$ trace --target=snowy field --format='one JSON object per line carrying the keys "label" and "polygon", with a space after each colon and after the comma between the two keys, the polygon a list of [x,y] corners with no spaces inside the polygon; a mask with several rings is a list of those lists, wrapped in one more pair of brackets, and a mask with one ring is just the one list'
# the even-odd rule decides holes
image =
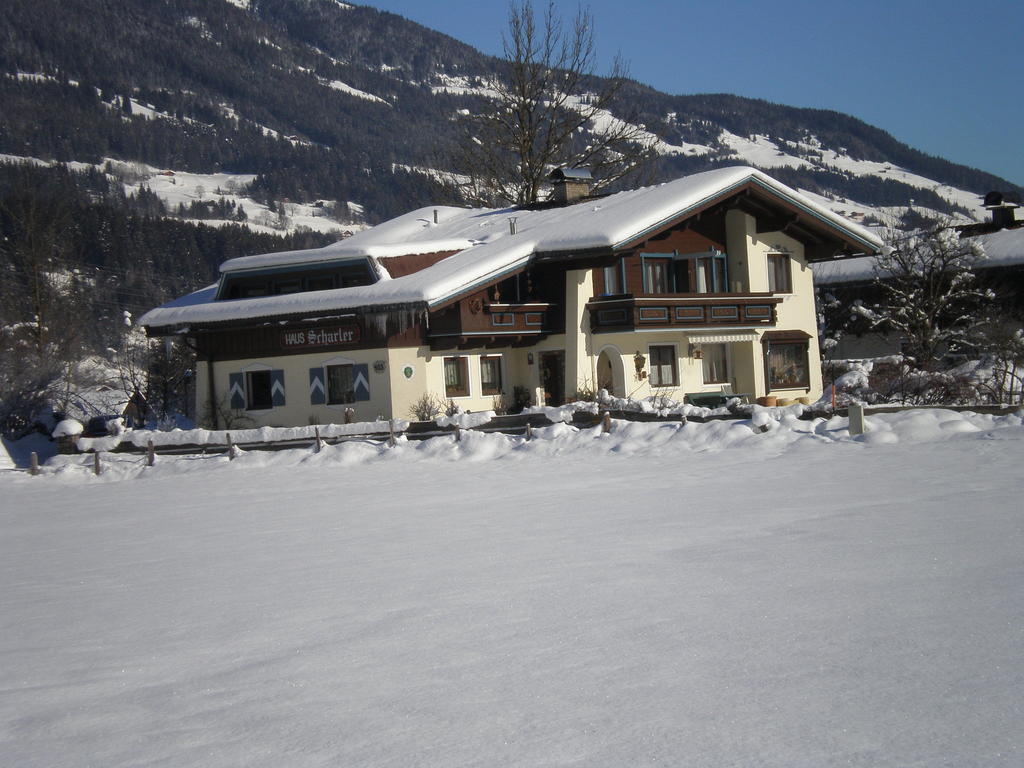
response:
{"label": "snowy field", "polygon": [[50,461],[42,478],[4,471],[0,481],[0,766],[1018,766],[1024,763],[1024,482],[1024,419],[933,411],[869,417],[870,434],[851,440],[844,419],[801,423],[786,415],[762,435],[748,421],[677,425],[620,423],[610,437],[561,425],[538,431],[536,441],[475,433],[386,448],[356,442],[313,452],[247,453],[238,458],[162,459],[149,470],[135,457],[111,457],[105,475],[95,479],[82,457]]}

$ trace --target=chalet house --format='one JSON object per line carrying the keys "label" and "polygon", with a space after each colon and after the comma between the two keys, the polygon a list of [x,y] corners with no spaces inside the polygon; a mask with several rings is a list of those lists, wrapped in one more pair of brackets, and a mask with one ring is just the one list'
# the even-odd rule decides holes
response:
{"label": "chalet house", "polygon": [[857,254],[875,254],[883,245],[875,235],[833,213],[759,171],[731,166],[640,189],[592,198],[578,173],[555,174],[556,193],[550,203],[521,208],[477,209],[437,206],[418,209],[325,248],[240,257],[223,263],[219,282],[149,312],[140,320],[151,336],[183,335],[197,351],[197,410],[211,426],[225,426],[231,414],[244,415],[260,426],[339,422],[348,408],[358,420],[410,417],[413,404],[425,396],[449,400],[466,410],[485,410],[524,392],[533,403],[560,404],[582,390],[604,388],[616,396],[639,398],[661,393],[673,398],[731,391],[751,396],[818,397],[822,389],[810,263]]}

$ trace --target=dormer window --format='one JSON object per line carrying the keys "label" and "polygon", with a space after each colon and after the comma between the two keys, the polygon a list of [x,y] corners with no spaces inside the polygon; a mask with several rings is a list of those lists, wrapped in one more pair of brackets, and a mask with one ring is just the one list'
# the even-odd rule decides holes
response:
{"label": "dormer window", "polygon": [[273,285],[275,295],[282,295],[302,292],[302,279],[287,279],[275,281]]}
{"label": "dormer window", "polygon": [[251,298],[275,295],[284,295],[346,287],[369,285],[376,280],[365,259],[354,259],[328,266],[312,265],[270,268],[265,271],[227,272],[217,299],[230,299]]}

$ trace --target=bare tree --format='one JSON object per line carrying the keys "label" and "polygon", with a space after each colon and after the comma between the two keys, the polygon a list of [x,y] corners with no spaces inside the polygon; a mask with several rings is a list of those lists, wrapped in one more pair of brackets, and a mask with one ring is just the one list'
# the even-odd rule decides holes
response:
{"label": "bare tree", "polygon": [[975,270],[986,258],[981,244],[974,238],[959,238],[959,232],[947,225],[923,232],[892,233],[889,240],[892,247],[875,259],[875,280],[883,298],[879,304],[871,308],[861,305],[854,308],[877,328],[901,334],[906,339],[905,352],[922,369],[932,369],[944,354],[958,352],[976,346],[978,335],[986,323],[984,307],[994,297],[991,292],[977,287]]}
{"label": "bare tree", "polygon": [[68,269],[64,260],[68,230],[73,224],[73,210],[61,192],[59,180],[50,176],[45,185],[34,185],[27,169],[20,169],[7,188],[0,190],[0,271],[0,428],[7,435],[13,435],[30,426],[33,418],[59,391],[61,382],[80,349],[83,335],[84,288],[78,272]]}
{"label": "bare tree", "polygon": [[581,7],[569,28],[564,25],[551,0],[539,20],[530,0],[511,6],[505,34],[503,72],[493,84],[492,98],[463,120],[464,136],[455,162],[469,177],[462,186],[463,195],[476,202],[488,204],[527,204],[538,200],[548,175],[556,167],[589,167],[597,190],[643,167],[653,156],[655,137],[635,121],[613,115],[628,75],[624,62],[617,56],[609,74],[604,80],[594,75],[596,54],[591,13]]}

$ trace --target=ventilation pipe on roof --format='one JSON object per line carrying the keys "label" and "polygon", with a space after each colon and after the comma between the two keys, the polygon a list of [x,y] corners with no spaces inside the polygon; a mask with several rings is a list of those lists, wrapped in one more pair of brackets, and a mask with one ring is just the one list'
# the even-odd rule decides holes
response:
{"label": "ventilation pipe on roof", "polygon": [[436,225],[438,222],[438,210],[434,208],[433,213],[433,223]]}
{"label": "ventilation pipe on roof", "polygon": [[509,234],[514,236],[517,232],[517,227],[516,223],[517,221],[517,217],[509,217],[508,222],[509,220]]}

